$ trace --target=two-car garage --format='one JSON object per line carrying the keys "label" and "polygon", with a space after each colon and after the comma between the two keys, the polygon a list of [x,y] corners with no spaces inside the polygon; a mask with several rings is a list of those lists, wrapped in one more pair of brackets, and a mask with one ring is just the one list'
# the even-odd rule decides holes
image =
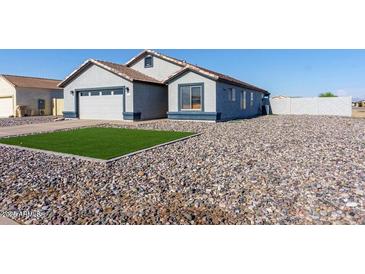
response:
{"label": "two-car garage", "polygon": [[78,91],[78,96],[79,118],[82,119],[115,120],[120,120],[123,118],[124,102],[124,93],[122,88],[120,89],[106,89],[82,91]]}

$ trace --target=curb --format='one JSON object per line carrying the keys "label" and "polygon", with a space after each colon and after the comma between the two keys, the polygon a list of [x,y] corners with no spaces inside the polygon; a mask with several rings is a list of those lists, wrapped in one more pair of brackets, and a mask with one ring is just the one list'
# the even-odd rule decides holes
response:
{"label": "curb", "polygon": [[124,158],[130,157],[143,152],[154,149],[171,144],[182,141],[198,136],[199,136],[203,133],[198,133],[178,139],[150,147],[136,151],[123,155],[106,160],[84,156],[82,156],[71,154],[59,152],[55,152],[47,150],[38,149],[19,146],[0,143],[0,146],[17,149],[21,151],[27,151],[44,153],[50,155],[60,156],[63,157],[89,161],[98,163],[102,163],[109,164],[116,161],[121,159]]}
{"label": "curb", "polygon": [[0,215],[0,225],[18,225],[20,224],[6,217]]}
{"label": "curb", "polygon": [[200,135],[203,133],[198,133],[178,139],[164,143],[160,144],[150,147],[133,152],[123,155],[113,158],[104,161],[107,163],[107,164],[118,160],[124,158],[136,155],[137,154],[150,150],[164,146],[172,144],[178,142],[183,141]]}
{"label": "curb", "polygon": [[50,155],[60,156],[62,157],[73,158],[90,161],[97,162],[105,162],[105,160],[89,157],[76,155],[72,154],[57,152],[55,152],[47,150],[38,149],[25,147],[13,145],[11,145],[0,143],[0,146],[17,149],[21,151],[27,151],[44,153]]}

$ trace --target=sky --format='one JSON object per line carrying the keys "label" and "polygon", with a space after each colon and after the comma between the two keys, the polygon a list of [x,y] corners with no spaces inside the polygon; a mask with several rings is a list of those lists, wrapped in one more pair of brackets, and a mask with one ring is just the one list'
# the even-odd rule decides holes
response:
{"label": "sky", "polygon": [[[317,96],[321,93],[330,91],[340,96],[352,96],[358,98],[365,98],[365,50],[251,50],[247,49],[241,50],[211,50],[199,49],[189,50],[155,49],[161,53],[225,74],[268,90],[273,95],[300,96]],[[91,58],[119,63],[124,63],[139,53],[140,49],[102,50],[104,49],[90,50],[8,50],[2,49],[0,53],[0,74],[8,74],[43,77],[57,79],[63,79],[87,59]]]}

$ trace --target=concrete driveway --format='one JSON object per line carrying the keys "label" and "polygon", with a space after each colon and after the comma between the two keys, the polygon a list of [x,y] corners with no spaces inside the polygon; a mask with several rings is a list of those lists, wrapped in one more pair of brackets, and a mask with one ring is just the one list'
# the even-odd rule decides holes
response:
{"label": "concrete driveway", "polygon": [[6,217],[0,215],[0,225],[18,225],[18,223]]}
{"label": "concrete driveway", "polygon": [[89,126],[93,126],[105,123],[105,121],[95,120],[63,120],[65,121],[49,122],[48,123],[30,124],[7,127],[0,127],[0,137],[3,137],[19,135],[36,133],[43,132],[49,132],[57,130],[76,128],[80,127]]}

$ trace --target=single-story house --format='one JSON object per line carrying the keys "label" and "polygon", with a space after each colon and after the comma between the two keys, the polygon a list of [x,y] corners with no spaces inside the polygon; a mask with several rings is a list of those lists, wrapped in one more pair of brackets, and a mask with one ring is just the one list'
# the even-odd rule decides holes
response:
{"label": "single-story house", "polygon": [[63,98],[63,92],[62,88],[58,87],[60,80],[22,76],[8,75],[0,75],[0,117],[20,116],[27,115],[25,116],[42,115],[52,115],[52,104],[54,98]]}
{"label": "single-story house", "polygon": [[125,64],[119,64],[91,59],[86,61],[58,85],[64,89],[64,117],[69,118],[118,120],[143,120],[168,117],[169,119],[188,120],[207,120],[218,121],[254,117],[262,114],[264,97],[268,98],[270,92],[226,75],[209,70],[159,53],[151,50],[145,50]]}
{"label": "single-story house", "polygon": [[361,100],[353,102],[352,101],[352,106],[355,107],[365,107],[365,100]]}

